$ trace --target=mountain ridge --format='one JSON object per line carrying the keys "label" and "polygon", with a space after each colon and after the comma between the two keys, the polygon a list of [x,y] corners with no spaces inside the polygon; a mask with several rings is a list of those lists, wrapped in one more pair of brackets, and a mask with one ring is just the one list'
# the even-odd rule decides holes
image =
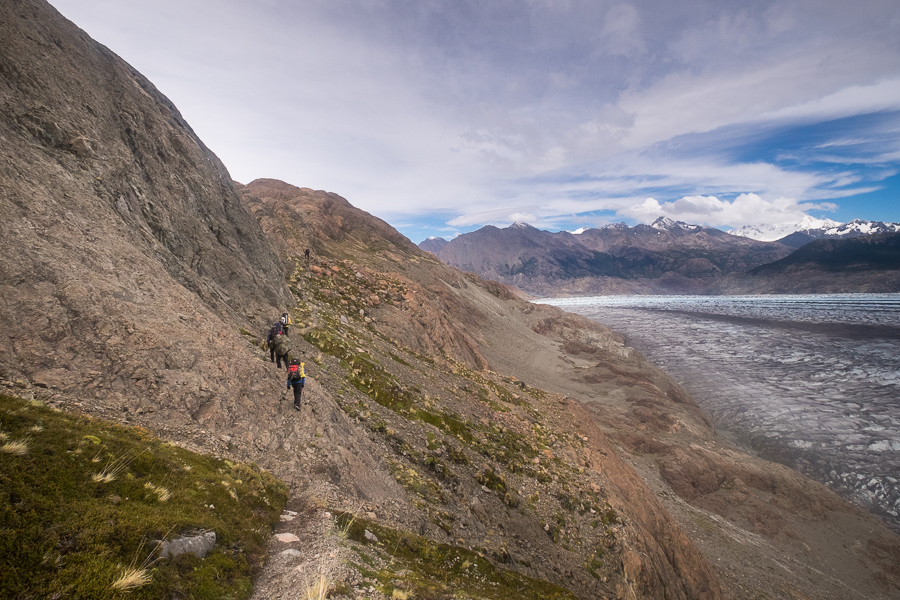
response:
{"label": "mountain ridge", "polygon": [[581,295],[603,293],[713,293],[720,277],[745,270],[785,257],[791,250],[784,245],[757,241],[730,235],[715,229],[660,218],[652,225],[628,226],[622,223],[572,234],[567,232],[551,233],[528,226],[502,229],[490,226],[457,237],[440,248],[436,255],[449,264],[537,295]]}
{"label": "mountain ridge", "polygon": [[846,239],[855,237],[900,231],[900,223],[888,223],[880,221],[871,221],[856,219],[846,223],[839,222],[828,219],[815,219],[807,215],[797,223],[781,225],[763,226],[744,226],[728,232],[733,235],[743,236],[763,241],[776,241],[797,248],[816,239]]}
{"label": "mountain ridge", "polygon": [[[839,254],[852,252],[837,248],[858,238],[874,238],[864,231],[892,231],[892,225],[857,221],[828,230],[831,234],[822,238],[839,244],[830,254],[799,251],[789,238],[776,242],[763,242],[723,232],[719,230],[660,217],[650,225],[639,224],[633,227],[620,223],[574,233],[542,231],[527,225],[500,229],[488,226],[443,244],[434,253],[447,263],[539,296],[623,294],[648,294],[833,293],[866,291],[888,293],[900,290],[900,260],[883,255],[887,246],[867,242],[854,246],[855,269],[834,269],[825,264]],[[763,268],[766,264],[781,265],[798,251],[791,276],[779,276],[776,268]],[[796,232],[793,239],[806,243],[813,237],[809,234]]]}

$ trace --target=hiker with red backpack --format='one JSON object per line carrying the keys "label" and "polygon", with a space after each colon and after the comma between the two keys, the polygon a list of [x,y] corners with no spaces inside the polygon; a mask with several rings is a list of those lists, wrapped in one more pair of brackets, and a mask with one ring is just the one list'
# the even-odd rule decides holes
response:
{"label": "hiker with red backpack", "polygon": [[299,361],[299,359],[292,359],[287,366],[288,373],[287,380],[287,388],[290,389],[293,385],[293,390],[294,400],[293,405],[296,410],[301,410],[301,397],[303,389],[305,385],[305,374],[304,369],[305,363]]}
{"label": "hiker with red backpack", "polygon": [[281,369],[281,362],[284,361],[286,368],[288,364],[288,354],[291,348],[289,339],[284,333],[283,327],[280,322],[275,322],[269,332],[266,341],[266,343],[270,351],[270,358],[272,362],[276,362],[276,367]]}

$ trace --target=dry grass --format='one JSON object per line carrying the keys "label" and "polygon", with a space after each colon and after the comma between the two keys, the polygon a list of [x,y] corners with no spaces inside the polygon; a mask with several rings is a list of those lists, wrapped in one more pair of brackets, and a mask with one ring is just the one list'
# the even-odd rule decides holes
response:
{"label": "dry grass", "polygon": [[328,574],[321,574],[304,590],[302,598],[305,600],[323,600],[328,597],[328,592],[330,588],[330,579]]}
{"label": "dry grass", "polygon": [[163,486],[157,486],[150,482],[144,484],[145,488],[149,489],[158,496],[159,502],[164,502],[168,500],[172,497],[171,492]]}
{"label": "dry grass", "polygon": [[113,590],[125,591],[137,588],[147,584],[151,581],[149,570],[145,568],[125,567],[122,574],[112,585]]}
{"label": "dry grass", "polygon": [[130,451],[116,457],[108,463],[99,473],[92,475],[91,479],[97,483],[109,483],[115,480],[124,472],[125,472],[132,461],[144,452],[138,453]]}
{"label": "dry grass", "polygon": [[28,454],[28,440],[26,440],[8,441],[1,446],[0,447],[0,452],[2,452],[18,456],[22,456]]}
{"label": "dry grass", "polygon": [[304,600],[324,600],[329,597],[329,593],[332,588],[332,581],[335,569],[335,559],[331,556],[326,556],[323,554],[320,563],[314,574],[307,579],[301,597]]}
{"label": "dry grass", "polygon": [[[301,598],[305,600],[323,600],[328,598],[333,588],[333,580],[339,563],[335,553],[323,552],[316,570],[306,579]],[[353,513],[353,518],[344,525],[332,531],[342,541],[347,541],[349,531],[358,513],[362,508],[361,504]],[[318,499],[313,498],[311,503],[316,504]]]}

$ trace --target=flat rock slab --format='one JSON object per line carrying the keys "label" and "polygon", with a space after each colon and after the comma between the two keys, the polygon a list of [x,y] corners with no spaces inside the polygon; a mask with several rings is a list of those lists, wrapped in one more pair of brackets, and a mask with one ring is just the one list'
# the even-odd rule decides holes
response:
{"label": "flat rock slab", "polygon": [[279,541],[285,543],[297,542],[301,540],[295,535],[291,533],[281,533],[274,536]]}
{"label": "flat rock slab", "polygon": [[165,541],[160,545],[160,558],[175,557],[187,553],[193,554],[199,558],[204,558],[214,546],[216,541],[216,535],[214,531],[210,531],[198,536],[184,537],[175,539],[171,541]]}

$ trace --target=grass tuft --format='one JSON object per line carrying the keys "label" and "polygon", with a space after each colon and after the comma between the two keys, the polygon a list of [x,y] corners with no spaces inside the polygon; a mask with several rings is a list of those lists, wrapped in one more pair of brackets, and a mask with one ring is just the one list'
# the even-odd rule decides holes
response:
{"label": "grass tuft", "polygon": [[130,464],[137,456],[134,451],[129,451],[110,460],[100,473],[92,475],[91,478],[95,483],[110,483],[118,478],[121,474],[127,470]]}
{"label": "grass tuft", "polygon": [[329,593],[331,586],[331,570],[326,568],[324,570],[320,568],[310,583],[309,581],[303,592],[302,597],[305,600],[324,600],[329,597]]}
{"label": "grass tuft", "polygon": [[160,502],[164,502],[170,499],[172,495],[170,491],[164,487],[160,486],[157,486],[150,482],[144,483],[144,487],[150,490],[155,494],[156,494]]}
{"label": "grass tuft", "polygon": [[112,589],[120,591],[125,591],[144,586],[150,583],[151,579],[149,571],[144,568],[125,567],[122,573],[117,580],[112,583]]}
{"label": "grass tuft", "polygon": [[23,440],[13,441],[8,441],[1,446],[0,447],[0,451],[9,454],[17,456],[25,456],[28,452],[28,439]]}

